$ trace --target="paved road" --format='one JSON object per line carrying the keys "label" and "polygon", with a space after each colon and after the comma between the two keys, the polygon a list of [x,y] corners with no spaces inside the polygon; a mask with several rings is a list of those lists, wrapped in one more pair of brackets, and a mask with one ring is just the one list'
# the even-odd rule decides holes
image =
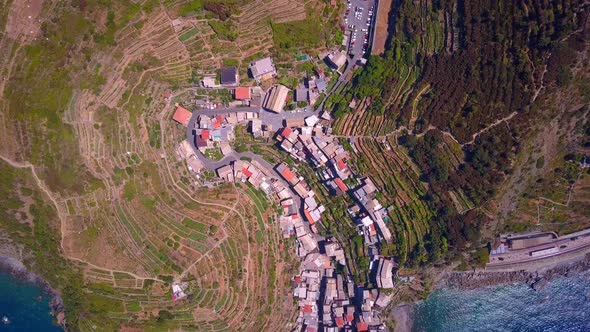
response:
{"label": "paved road", "polygon": [[[332,89],[326,94],[326,98],[322,102],[318,110],[323,110],[325,102],[329,96],[341,86],[345,82],[345,78],[349,75],[356,63],[366,55],[370,54],[370,45],[371,36],[377,15],[375,5],[375,0],[348,0],[347,5],[348,14],[345,14],[345,25],[348,30],[351,30],[347,52],[349,55],[347,64],[345,69]],[[360,15],[356,16],[356,8],[362,8]],[[372,16],[369,16],[369,11],[372,7]],[[366,25],[370,17],[370,26]],[[366,48],[366,53],[362,53],[364,48]],[[354,29],[349,27],[354,24]],[[366,40],[367,46],[364,46]],[[361,31],[364,29],[368,31]],[[354,36],[356,32],[356,39]]]}
{"label": "paved road", "polygon": [[215,171],[216,169],[229,164],[232,162],[244,157],[249,158],[256,161],[267,170],[269,174],[273,174],[290,192],[294,200],[297,211],[300,211],[302,205],[300,199],[296,199],[300,197],[293,191],[289,185],[274,168],[274,166],[255,153],[249,151],[241,153],[238,153],[234,151],[229,155],[220,160],[216,161],[209,159],[202,153],[198,149],[195,144],[195,138],[193,134],[193,129],[199,115],[204,114],[199,112],[194,112],[187,127],[186,137],[196,155],[203,164],[204,168],[210,171]]}
{"label": "paved road", "polygon": [[[193,109],[193,115],[206,115],[211,117],[231,113],[241,113],[252,112],[258,114],[264,125],[271,125],[273,130],[275,131],[284,126],[284,121],[287,119],[303,119],[312,115],[318,115],[320,111],[313,111],[311,107],[302,108],[291,111],[284,111],[280,113],[276,113],[265,110],[260,107],[229,107],[231,108],[215,109]],[[194,128],[194,121],[188,126],[190,128]]]}
{"label": "paved road", "polygon": [[213,109],[202,109],[198,108],[194,110],[193,109],[193,114],[197,113],[200,115],[214,116],[222,114],[233,113],[241,113],[252,112],[257,113],[261,111],[261,107],[229,107],[231,108]]}

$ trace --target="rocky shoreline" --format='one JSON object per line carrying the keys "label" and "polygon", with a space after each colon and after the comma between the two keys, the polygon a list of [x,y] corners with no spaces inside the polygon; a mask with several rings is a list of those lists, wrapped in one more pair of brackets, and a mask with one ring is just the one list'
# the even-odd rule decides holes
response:
{"label": "rocky shoreline", "polygon": [[484,271],[466,272],[449,272],[442,278],[440,283],[436,288],[441,288],[446,287],[464,289],[474,289],[503,284],[524,283],[536,290],[540,290],[551,280],[561,277],[567,277],[574,274],[590,270],[590,254],[587,254],[584,258],[578,261],[549,268],[536,271],[493,272]]}
{"label": "rocky shoreline", "polygon": [[23,263],[14,257],[6,256],[0,256],[0,272],[4,272],[9,273],[20,279],[36,285],[43,289],[47,295],[51,296],[51,300],[49,304],[51,312],[57,324],[65,329],[65,315],[63,301],[59,293],[54,289],[44,280],[36,274],[29,271]]}
{"label": "rocky shoreline", "polygon": [[[534,271],[493,272],[485,271],[460,272],[454,271],[444,273],[436,283],[435,289],[446,288],[453,288],[465,290],[470,290],[506,284],[511,284],[522,283],[526,284],[535,290],[541,290],[551,281],[558,278],[572,276],[590,270],[590,253],[580,260]],[[415,304],[403,303],[393,308],[391,313],[396,321],[395,331],[405,332],[411,331],[413,323],[412,321]]]}

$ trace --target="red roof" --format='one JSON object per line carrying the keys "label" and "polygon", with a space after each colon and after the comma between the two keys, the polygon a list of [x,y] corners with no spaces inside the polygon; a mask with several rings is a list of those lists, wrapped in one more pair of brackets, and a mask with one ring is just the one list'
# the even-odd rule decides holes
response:
{"label": "red roof", "polygon": [[334,180],[336,184],[342,191],[347,191],[347,189],[348,189],[346,185],[341,178],[338,177]]}
{"label": "red roof", "polygon": [[311,225],[313,225],[315,222],[311,216],[310,211],[307,209],[305,209],[304,212],[305,216]]}
{"label": "red roof", "polygon": [[281,135],[286,138],[290,136],[292,132],[292,129],[289,127],[285,127],[284,129],[283,127],[282,133]]}
{"label": "red roof", "polygon": [[372,232],[376,232],[375,226],[374,223],[373,223],[369,225],[370,231]]}
{"label": "red roof", "polygon": [[300,310],[304,313],[312,313],[313,310],[312,305],[308,304],[307,304]]}
{"label": "red roof", "polygon": [[361,332],[364,331],[368,331],[368,323],[364,322],[358,322],[356,326],[357,326],[357,331]]}
{"label": "red roof", "polygon": [[173,120],[174,120],[181,124],[185,126],[188,126],[189,121],[192,115],[192,113],[188,110],[182,107],[183,106],[178,106],[173,116]]}
{"label": "red roof", "polygon": [[335,320],[337,326],[339,327],[343,327],[344,325],[344,319],[341,317],[336,317]]}
{"label": "red roof", "polygon": [[205,140],[211,139],[210,138],[210,131],[208,130],[202,130],[201,133],[201,137]]}
{"label": "red roof", "polygon": [[281,175],[288,181],[292,181],[295,176],[293,172],[288,168],[285,168],[281,173]]}
{"label": "red roof", "polygon": [[222,115],[217,115],[216,118],[217,122],[221,124],[223,122],[224,118]]}
{"label": "red roof", "polygon": [[242,171],[247,177],[251,177],[253,174],[252,172],[245,167],[243,167]]}
{"label": "red roof", "polygon": [[298,276],[297,275],[294,279],[294,283],[297,285],[299,285],[301,281],[301,278]]}
{"label": "red roof", "polygon": [[339,170],[343,170],[346,169],[346,165],[343,159],[341,159],[337,161],[337,166]]}
{"label": "red roof", "polygon": [[352,314],[348,314],[347,316],[346,314],[346,319],[349,323],[353,322],[354,318],[354,315]]}
{"label": "red roof", "polygon": [[234,95],[235,99],[240,100],[250,99],[250,89],[247,87],[237,87],[234,91]]}
{"label": "red roof", "polygon": [[298,219],[299,218],[297,214],[294,214],[292,215],[291,216],[292,221],[294,219]]}

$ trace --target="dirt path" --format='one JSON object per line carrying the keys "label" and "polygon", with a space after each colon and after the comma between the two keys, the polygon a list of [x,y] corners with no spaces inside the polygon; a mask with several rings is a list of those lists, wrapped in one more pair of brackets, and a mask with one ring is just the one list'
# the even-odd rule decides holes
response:
{"label": "dirt path", "polygon": [[5,83],[9,81],[7,79],[11,77],[12,71],[14,66],[15,58],[16,60],[18,54],[21,49],[23,44],[19,44],[19,45],[10,61],[10,62],[7,67],[5,67],[6,71],[6,75],[2,75],[4,76],[0,81],[0,99],[2,99],[4,95]]}
{"label": "dirt path", "polygon": [[14,161],[4,156],[0,155],[0,158],[13,167],[21,169],[26,168],[30,169],[38,187],[49,197],[56,209],[57,214],[60,221],[60,245],[62,253],[66,259],[79,262],[91,267],[113,273],[115,272],[128,274],[139,280],[153,280],[161,282],[165,282],[157,277],[142,277],[128,271],[115,270],[102,267],[93,264],[87,261],[67,255],[63,245],[63,241],[65,232],[65,217],[60,208],[55,196],[46,186],[37,174],[35,166],[28,162],[20,162]]}
{"label": "dirt path", "polygon": [[518,114],[517,113],[516,111],[501,119],[496,120],[495,122],[482,129],[476,133],[472,135],[472,140],[463,144],[462,145],[462,146],[469,145],[473,144],[479,135],[480,135],[485,132],[502,123],[511,119]]}

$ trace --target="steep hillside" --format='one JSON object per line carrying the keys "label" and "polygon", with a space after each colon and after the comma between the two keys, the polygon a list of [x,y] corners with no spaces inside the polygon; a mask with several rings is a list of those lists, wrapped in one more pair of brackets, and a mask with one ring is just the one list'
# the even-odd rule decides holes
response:
{"label": "steep hillside", "polygon": [[[3,199],[0,232],[11,235],[10,246],[27,252],[27,265],[45,277],[66,297],[67,327],[71,330],[116,330],[126,326],[158,330],[177,329],[210,331],[229,330],[279,330],[293,320],[294,306],[284,295],[289,286],[289,270],[295,266],[292,243],[284,243],[273,220],[276,211],[262,194],[240,186],[226,185],[208,189],[196,185],[184,162],[177,161],[176,145],[185,138],[186,129],[172,122],[170,100],[191,94],[204,73],[215,75],[221,64],[238,65],[243,75],[251,58],[272,54],[294,57],[293,50],[275,46],[271,29],[307,23],[308,13],[316,9],[334,13],[325,2],[243,1],[220,4],[215,1],[44,1],[40,0],[18,1],[4,0],[0,2],[0,110],[0,149]],[[172,301],[171,281],[185,280],[190,297],[178,302]],[[326,40],[330,27],[324,27],[308,50],[321,50],[334,41]]]}
{"label": "steep hillside", "polygon": [[[480,240],[482,230],[484,243],[500,231],[498,224],[510,215],[511,224],[520,217],[513,213],[515,198],[522,194],[529,178],[556,177],[548,173],[530,172],[530,165],[547,153],[542,170],[546,172],[555,157],[569,154],[569,149],[556,151],[560,145],[572,146],[573,133],[565,134],[565,129],[587,116],[580,101],[588,91],[583,86],[587,71],[587,3],[575,1],[401,1],[391,9],[389,48],[382,57],[371,56],[367,67],[358,72],[351,85],[343,89],[344,93],[329,104],[336,117],[335,130],[345,136],[357,136],[358,166],[373,168],[366,174],[376,177],[396,213],[390,226],[397,236],[396,251],[399,259],[412,265],[439,260],[447,248],[462,249]],[[408,149],[409,163],[415,164],[421,181],[415,186],[406,184],[393,190],[391,185],[408,176],[407,170],[389,169],[400,161],[377,144],[369,145],[366,139],[379,142],[386,141],[398,151],[397,143]],[[531,225],[532,228],[550,228],[556,219],[573,218],[552,229],[574,230],[586,224],[579,215],[568,214],[547,217],[546,226]],[[583,172],[577,171],[562,181],[568,182],[571,176],[578,177],[575,188],[585,189]],[[544,135],[558,135],[545,128],[550,124],[563,138],[549,139]],[[518,205],[533,204],[528,197]],[[408,197],[417,197],[412,204],[408,206]],[[576,162],[585,154],[578,150]],[[543,204],[539,209],[554,209]],[[410,208],[417,203],[421,209]],[[517,192],[513,183],[519,183]]]}

